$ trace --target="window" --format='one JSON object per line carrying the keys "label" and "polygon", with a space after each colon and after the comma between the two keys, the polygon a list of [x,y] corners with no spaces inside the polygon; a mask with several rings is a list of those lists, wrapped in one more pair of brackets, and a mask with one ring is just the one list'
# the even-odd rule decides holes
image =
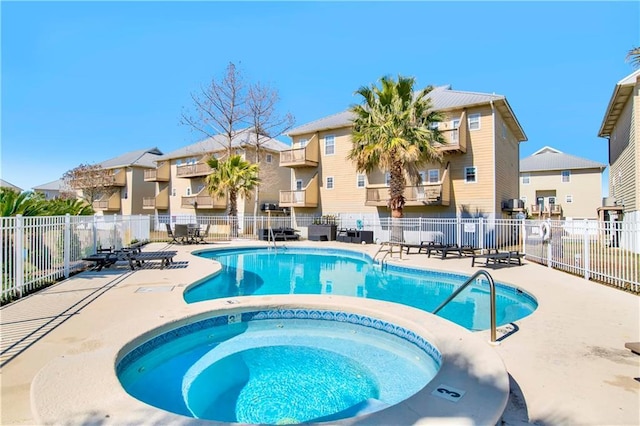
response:
{"label": "window", "polygon": [[325,136],[325,155],[334,155],[335,153],[335,138],[332,134],[331,136]]}
{"label": "window", "polygon": [[566,195],[565,198],[565,202],[567,203],[571,203],[573,202],[573,198],[572,195]]}
{"label": "window", "polygon": [[364,174],[357,174],[356,181],[357,181],[356,184],[357,188],[363,188],[366,186],[366,182],[365,178],[366,178]]}
{"label": "window", "polygon": [[297,179],[299,180],[296,180],[296,187],[295,187],[297,191],[301,191],[303,188],[303,181],[301,179]]}
{"label": "window", "polygon": [[566,170],[565,170],[561,172],[561,180],[563,183],[567,183],[570,182],[570,171]]}
{"label": "window", "polygon": [[391,177],[389,172],[386,172],[385,175],[385,184],[386,186],[390,186]]}
{"label": "window", "polygon": [[429,129],[433,130],[437,130],[439,127],[439,122],[430,122],[428,126]]}
{"label": "window", "polygon": [[175,163],[177,167],[181,166],[182,162],[182,159],[177,159]]}
{"label": "window", "polygon": [[334,187],[334,178],[330,176],[326,178],[326,189],[333,189]]}
{"label": "window", "polygon": [[549,197],[549,205],[555,205],[556,203],[556,198],[554,197]]}
{"label": "window", "polygon": [[459,139],[458,135],[459,135],[458,127],[459,129],[460,120],[458,119],[453,119],[451,124],[453,129],[451,138],[453,143],[458,143]]}
{"label": "window", "polygon": [[439,182],[440,179],[439,174],[439,170],[437,169],[432,169],[428,170],[428,182],[431,183],[435,183]]}
{"label": "window", "polygon": [[465,167],[465,182],[468,183],[473,183],[477,182],[477,168],[475,167]]}
{"label": "window", "polygon": [[420,182],[422,183],[426,183],[427,181],[427,173],[425,171],[421,171],[419,172],[420,178]]}
{"label": "window", "polygon": [[530,174],[528,173],[523,173],[522,176],[522,183],[525,184],[530,184]]}
{"label": "window", "polygon": [[505,122],[501,123],[501,134],[503,139],[506,139],[507,137],[507,128]]}
{"label": "window", "polygon": [[521,196],[520,199],[526,207],[527,203],[527,197],[525,196]]}
{"label": "window", "polygon": [[191,189],[192,188],[188,187],[186,189],[186,196],[190,196],[191,194]]}
{"label": "window", "polygon": [[176,196],[177,193],[176,188],[172,188],[171,195],[172,196]]}
{"label": "window", "polygon": [[273,155],[269,153],[267,153],[265,157],[265,162],[269,164],[272,163],[273,159]]}
{"label": "window", "polygon": [[478,113],[474,113],[476,114],[469,114],[468,118],[468,122],[469,130],[479,130],[480,128],[480,119],[481,115]]}
{"label": "window", "polygon": [[304,138],[300,138],[298,142],[300,148],[302,148],[306,147],[307,143],[308,143],[308,139]]}

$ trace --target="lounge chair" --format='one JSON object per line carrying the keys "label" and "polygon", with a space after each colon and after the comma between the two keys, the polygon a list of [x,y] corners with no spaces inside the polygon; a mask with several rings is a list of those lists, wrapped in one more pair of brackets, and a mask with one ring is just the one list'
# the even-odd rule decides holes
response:
{"label": "lounge chair", "polygon": [[462,257],[462,249],[456,244],[432,244],[427,247],[427,254],[430,258],[432,253],[437,253],[441,255],[441,259],[445,259],[449,253],[454,253],[458,255],[458,257]]}
{"label": "lounge chair", "polygon": [[433,241],[422,241],[418,244],[408,243],[400,243],[400,245],[402,249],[406,249],[406,254],[410,254],[410,250],[413,249],[417,249],[417,253],[421,253],[424,249],[426,254],[428,248],[434,246],[436,243]]}
{"label": "lounge chair", "polygon": [[474,267],[477,259],[485,259],[485,266],[489,266],[489,262],[493,262],[494,266],[500,263],[509,265],[514,264],[522,265],[521,259],[524,257],[524,254],[517,251],[499,251],[496,249],[489,249],[487,253],[475,254],[471,255],[472,259],[472,263],[471,266]]}

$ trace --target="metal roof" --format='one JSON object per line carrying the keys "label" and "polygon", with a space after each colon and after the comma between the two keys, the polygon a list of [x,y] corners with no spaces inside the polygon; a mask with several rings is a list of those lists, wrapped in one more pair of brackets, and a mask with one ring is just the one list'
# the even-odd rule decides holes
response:
{"label": "metal roof", "polygon": [[600,137],[605,137],[610,136],[614,126],[618,120],[623,109],[627,101],[633,92],[633,89],[640,79],[640,68],[618,82],[615,87],[603,119],[598,135]]}
{"label": "metal roof", "polygon": [[[501,95],[452,90],[450,85],[435,87],[427,96],[431,101],[434,110],[443,111],[476,105],[487,104],[491,102],[500,102],[505,104],[505,108],[501,109],[502,113],[512,117],[506,117],[511,124],[517,128],[514,130],[519,140],[526,140],[526,136],[520,125],[511,110],[505,97]],[[325,117],[297,127],[286,133],[291,136],[324,130],[346,127],[351,126],[355,115],[348,110],[336,114]]]}
{"label": "metal roof", "polygon": [[520,172],[533,172],[538,171],[561,170],[590,169],[594,168],[604,170],[606,165],[598,162],[566,154],[553,148],[547,146],[530,156],[520,160]]}
{"label": "metal roof", "polygon": [[150,168],[155,168],[156,166],[155,162],[162,153],[158,148],[154,147],[154,148],[145,149],[129,152],[97,164],[103,168],[108,169],[122,167],[127,167],[136,166]]}
{"label": "metal roof", "polygon": [[0,187],[5,188],[13,189],[19,192],[22,192],[22,189],[19,187],[10,183],[10,182],[0,179]]}
{"label": "metal roof", "polygon": [[[225,150],[228,142],[226,136],[222,135],[216,135],[216,136],[208,138],[187,146],[185,146],[155,159],[155,161],[161,161],[192,156],[199,156]],[[255,132],[244,130],[237,133],[232,139],[232,147],[242,148],[256,144],[250,142],[255,139]],[[262,143],[263,148],[270,151],[278,152],[290,149],[290,146],[276,139],[271,138]]]}
{"label": "metal roof", "polygon": [[64,190],[66,187],[63,179],[59,179],[57,180],[33,187],[32,189],[36,190],[45,191],[57,191]]}

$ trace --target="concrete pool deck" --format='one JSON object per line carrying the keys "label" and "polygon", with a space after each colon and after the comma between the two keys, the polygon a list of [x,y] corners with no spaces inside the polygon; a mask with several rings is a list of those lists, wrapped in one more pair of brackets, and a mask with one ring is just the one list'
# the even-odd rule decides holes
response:
{"label": "concrete pool deck", "polygon": [[[501,345],[491,348],[500,355],[511,377],[511,397],[503,418],[505,425],[531,424],[640,425],[640,357],[623,347],[626,342],[640,341],[640,297],[525,261],[524,265],[492,269],[487,268],[496,281],[519,287],[537,297],[539,307],[534,313],[510,326],[500,327]],[[190,255],[195,250],[236,246],[265,246],[262,242],[252,240],[196,246],[172,246],[178,253],[175,265],[168,269],[148,268],[132,271],[119,267],[96,272],[87,271],[2,308],[0,312],[1,340],[1,424],[38,424],[56,402],[45,398],[39,389],[52,389],[64,396],[63,378],[50,373],[54,364],[82,363],[83,357],[114,349],[105,347],[110,337],[123,332],[133,337],[164,323],[169,318],[188,315],[195,309],[182,301],[182,290],[189,284],[214,272],[212,261]],[[395,258],[390,261],[398,264],[471,275],[482,267],[471,268],[471,258],[428,258],[423,254],[412,254],[399,261]],[[285,243],[290,247],[299,246],[350,249],[374,254],[378,246],[328,242],[318,243],[304,241]],[[83,412],[78,406],[78,413],[69,413],[67,424],[89,423],[116,424],[106,413]],[[89,390],[104,377],[87,374],[84,382],[77,385]],[[478,339],[489,340],[489,331],[476,333]],[[164,248],[165,244],[153,243],[147,250]],[[110,394],[95,397],[108,402]],[[132,412],[131,423],[141,423]],[[105,372],[114,372],[112,366],[105,366]],[[145,417],[143,422],[152,423],[154,419]]]}

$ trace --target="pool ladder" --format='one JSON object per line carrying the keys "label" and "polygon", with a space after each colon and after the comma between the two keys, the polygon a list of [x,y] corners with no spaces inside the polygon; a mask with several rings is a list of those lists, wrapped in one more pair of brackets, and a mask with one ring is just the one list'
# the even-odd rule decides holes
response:
{"label": "pool ladder", "polygon": [[277,250],[275,235],[272,228],[270,227],[269,226],[268,233],[268,243],[270,247],[272,242],[273,246],[273,248],[276,252]]}
{"label": "pool ladder", "polygon": [[482,275],[484,275],[489,284],[490,292],[490,312],[491,334],[490,344],[499,344],[496,339],[496,303],[495,284],[493,279],[489,273],[484,270],[480,270],[467,279],[464,284],[457,289],[441,304],[431,313],[436,314],[469,285]]}

